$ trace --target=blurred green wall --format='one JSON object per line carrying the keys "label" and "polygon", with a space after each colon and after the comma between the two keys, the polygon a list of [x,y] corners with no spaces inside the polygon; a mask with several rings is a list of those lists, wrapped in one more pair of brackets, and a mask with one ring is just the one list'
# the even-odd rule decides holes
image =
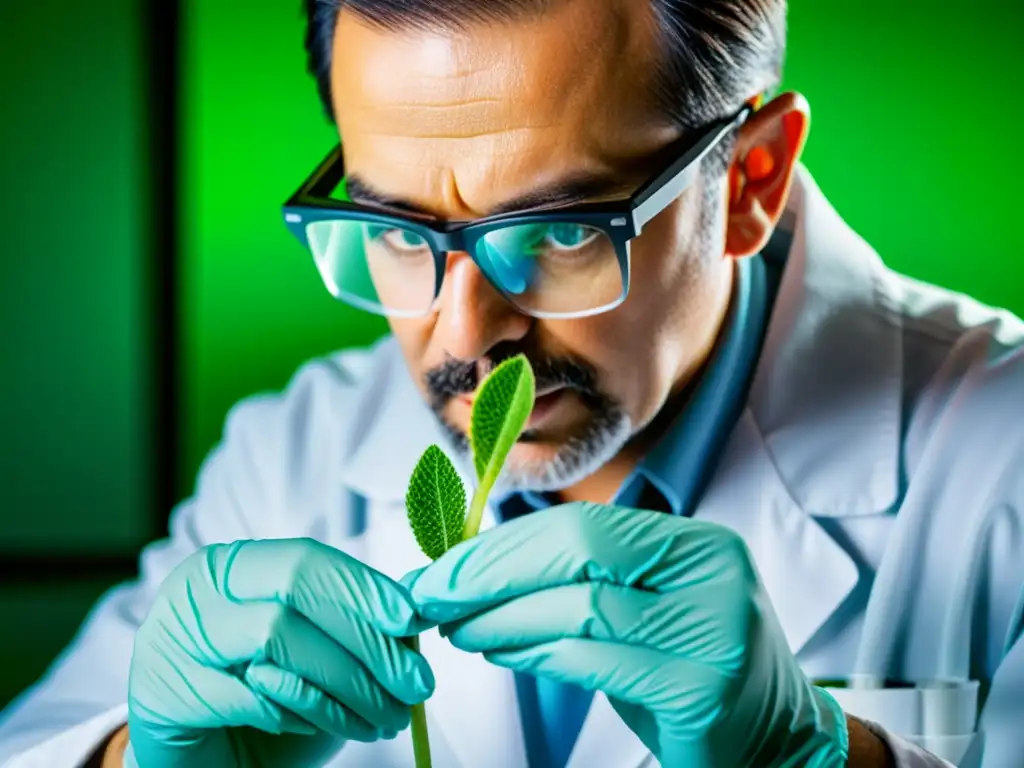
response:
{"label": "blurred green wall", "polygon": [[[1019,44],[1024,27],[1024,8],[1001,0],[945,3],[940,7],[875,0],[847,3],[791,0],[790,49],[786,86],[804,91],[813,106],[813,128],[806,163],[841,213],[898,269],[1024,313],[1024,262],[1018,255],[1015,198],[1003,138],[1019,124],[1024,111],[1018,98]],[[184,307],[186,371],[182,494],[191,487],[198,462],[219,436],[226,409],[253,390],[281,387],[303,359],[340,347],[364,343],[385,330],[381,322],[332,302],[320,284],[310,260],[280,223],[279,206],[331,146],[336,137],[322,116],[312,83],[305,74],[298,2],[251,0],[242,13],[230,3],[190,0],[187,15],[186,94],[191,115],[186,132]]]}
{"label": "blurred green wall", "polygon": [[184,372],[181,494],[191,492],[199,462],[220,435],[225,411],[241,397],[263,388],[280,388],[303,360],[336,348],[370,342],[387,327],[380,319],[345,308],[324,291],[311,259],[285,229],[279,208],[338,139],[321,112],[312,83],[305,74],[299,0],[251,0],[243,14],[234,4],[204,0],[185,0],[184,54],[185,122],[183,129],[182,239],[181,308]]}
{"label": "blurred green wall", "polygon": [[131,552],[150,531],[148,511],[148,340],[151,332],[145,300],[147,274],[143,248],[146,184],[138,20],[132,0],[110,0],[90,5],[63,0],[45,4],[4,3],[0,9],[0,73],[0,104],[4,104],[0,130],[0,284],[4,289],[0,308],[0,352],[4,360],[0,414],[5,439],[0,442],[0,502],[3,544],[23,549]]}
{"label": "blurred green wall", "polygon": [[[151,506],[152,439],[147,255],[145,249],[147,186],[139,14],[134,0],[15,2],[0,1],[0,293],[0,371],[0,553],[57,556],[132,556],[152,534],[155,514]],[[25,578],[0,580],[0,704],[37,676],[68,638],[91,603],[109,582],[102,574],[72,583],[53,579],[33,584]]]}

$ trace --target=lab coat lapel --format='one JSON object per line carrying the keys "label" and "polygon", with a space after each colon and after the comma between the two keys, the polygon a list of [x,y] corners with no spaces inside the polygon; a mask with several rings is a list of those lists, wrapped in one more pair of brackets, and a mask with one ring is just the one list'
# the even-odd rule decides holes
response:
{"label": "lab coat lapel", "polygon": [[427,446],[438,443],[451,455],[445,434],[424,402],[411,377],[394,339],[385,339],[374,356],[375,369],[365,378],[364,391],[357,398],[361,404],[357,422],[349,427],[351,434],[348,453],[342,472],[342,482],[351,490],[369,500],[403,502],[412,471]]}
{"label": "lab coat lapel", "polygon": [[843,222],[803,167],[799,168],[789,205],[794,237],[749,396],[749,404],[766,449],[796,504],[811,514],[824,517],[876,514],[891,509],[899,497],[903,363],[902,332],[899,285],[874,251]]}
{"label": "lab coat lapel", "polygon": [[[709,488],[694,517],[725,526],[736,532],[746,543],[792,652],[797,653],[840,605],[856,584],[858,572],[852,559],[813,518],[797,505],[786,489],[756,426],[749,408],[742,415],[726,447]],[[658,765],[647,748],[624,723],[605,696],[596,695],[566,768],[586,768],[597,765],[631,768]]]}
{"label": "lab coat lapel", "polygon": [[716,475],[695,514],[696,518],[720,524],[736,532],[745,542],[792,651],[797,653],[834,612],[856,585],[858,574],[855,563],[814,518],[797,505],[784,485],[748,409],[742,414],[716,471]]}
{"label": "lab coat lapel", "polygon": [[[797,505],[786,489],[755,425],[749,408],[742,415],[728,443],[715,475],[694,517],[725,526],[736,532],[746,543],[792,652],[797,653],[836,610],[857,583],[858,571],[852,559],[813,518]],[[598,765],[632,768],[657,764],[647,748],[623,722],[604,695],[597,694],[586,719],[567,768],[587,768]]]}
{"label": "lab coat lapel", "polygon": [[886,308],[895,303],[888,274],[877,255],[840,219],[802,166],[790,199],[785,224],[793,229],[793,239],[748,401],[695,516],[730,527],[746,541],[792,651],[797,654],[840,605],[858,581],[858,569],[849,555],[815,518],[884,513],[896,504],[899,492],[902,353],[899,319]]}

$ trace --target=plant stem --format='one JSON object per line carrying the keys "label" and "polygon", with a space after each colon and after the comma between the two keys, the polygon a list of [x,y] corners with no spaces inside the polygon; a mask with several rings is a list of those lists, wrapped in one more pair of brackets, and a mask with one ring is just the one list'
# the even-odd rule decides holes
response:
{"label": "plant stem", "polygon": [[[411,706],[411,729],[414,753],[415,768],[431,768],[432,765],[425,708],[425,702]],[[417,635],[404,640],[408,647],[418,653],[419,649],[419,639]]]}
{"label": "plant stem", "polygon": [[462,536],[463,540],[467,540],[472,538],[478,534],[482,522],[482,518],[491,484],[481,482],[477,486],[473,494],[470,504]]}

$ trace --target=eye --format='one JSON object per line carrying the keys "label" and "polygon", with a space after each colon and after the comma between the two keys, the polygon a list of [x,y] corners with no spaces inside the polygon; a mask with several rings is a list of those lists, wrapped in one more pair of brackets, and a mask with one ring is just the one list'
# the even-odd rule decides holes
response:
{"label": "eye", "polygon": [[404,229],[370,224],[366,226],[366,232],[369,240],[380,243],[392,252],[400,254],[411,254],[428,247],[427,239],[412,231]]}
{"label": "eye", "polygon": [[400,252],[410,252],[419,250],[427,246],[426,240],[421,236],[417,234],[406,230],[398,229],[390,229],[379,236],[390,249]]}
{"label": "eye", "polygon": [[598,231],[584,225],[567,223],[559,223],[550,226],[546,235],[547,244],[556,250],[565,251],[577,250],[587,245],[600,235]]}

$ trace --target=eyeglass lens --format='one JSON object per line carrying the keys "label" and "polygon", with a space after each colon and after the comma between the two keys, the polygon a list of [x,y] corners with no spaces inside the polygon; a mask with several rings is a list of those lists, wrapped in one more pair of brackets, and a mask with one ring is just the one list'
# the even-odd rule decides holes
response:
{"label": "eyeglass lens", "polygon": [[[620,299],[623,289],[622,269],[613,243],[602,230],[572,222],[544,222],[510,225],[487,232],[477,242],[472,255],[490,282],[523,311],[551,316],[579,314],[613,305]],[[363,309],[393,316],[419,316],[428,312],[437,294],[435,263],[429,243],[416,231],[357,220],[335,220],[310,223],[306,233],[321,276],[333,295]]]}

